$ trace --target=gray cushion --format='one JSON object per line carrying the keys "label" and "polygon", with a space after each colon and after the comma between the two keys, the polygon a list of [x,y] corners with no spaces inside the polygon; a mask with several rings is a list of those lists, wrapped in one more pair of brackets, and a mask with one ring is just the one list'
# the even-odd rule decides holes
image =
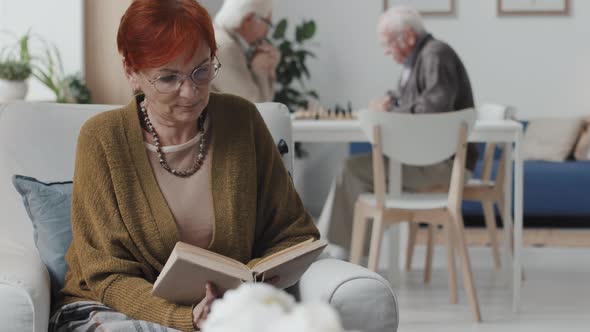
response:
{"label": "gray cushion", "polygon": [[25,207],[34,227],[34,241],[41,257],[47,268],[51,278],[52,298],[54,299],[63,286],[67,266],[64,257],[72,241],[71,222],[71,208],[72,182],[54,183],[44,183],[30,177],[15,175],[12,180],[17,191],[21,194]]}

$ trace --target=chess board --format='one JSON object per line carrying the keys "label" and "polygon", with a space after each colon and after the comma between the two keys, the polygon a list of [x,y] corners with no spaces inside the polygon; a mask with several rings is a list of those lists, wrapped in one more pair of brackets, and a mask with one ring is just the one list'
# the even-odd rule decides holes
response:
{"label": "chess board", "polygon": [[338,109],[334,110],[322,108],[311,109],[313,110],[305,109],[301,109],[295,112],[294,113],[294,119],[301,120],[357,120],[357,113],[349,108],[348,110],[342,109]]}

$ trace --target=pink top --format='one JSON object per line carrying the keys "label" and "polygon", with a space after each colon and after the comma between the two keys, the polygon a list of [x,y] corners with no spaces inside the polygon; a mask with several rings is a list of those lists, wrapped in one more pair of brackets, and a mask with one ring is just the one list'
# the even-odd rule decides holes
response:
{"label": "pink top", "polygon": [[[213,223],[214,217],[210,174],[211,172],[212,146],[208,147],[204,163],[196,173],[189,177],[185,178],[172,175],[160,165],[155,146],[147,142],[144,142],[155,177],[162,193],[175,219],[179,233],[180,241],[203,248],[208,248],[212,239]],[[200,134],[189,141],[179,145],[161,147],[168,164],[172,169],[188,169],[193,165],[197,157],[199,150],[198,146]]]}

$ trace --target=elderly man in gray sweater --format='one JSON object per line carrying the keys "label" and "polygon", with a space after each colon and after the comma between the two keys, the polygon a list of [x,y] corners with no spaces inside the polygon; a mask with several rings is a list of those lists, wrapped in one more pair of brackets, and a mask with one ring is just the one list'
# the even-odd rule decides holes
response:
{"label": "elderly man in gray sweater", "polygon": [[[385,54],[390,56],[403,67],[396,91],[389,91],[386,96],[373,100],[368,108],[377,111],[388,111],[410,113],[429,113],[454,111],[474,107],[474,102],[470,82],[465,68],[459,57],[449,45],[436,39],[426,31],[417,11],[408,7],[399,6],[391,8],[380,17],[377,30],[379,38],[385,50]],[[336,179],[332,206],[325,207],[321,220],[328,218],[327,239],[344,250],[339,253],[345,258],[350,247],[354,204],[359,194],[373,191],[372,159],[370,155],[361,155],[348,159],[340,176]],[[403,165],[402,172],[402,186],[405,191],[422,191],[435,190],[447,187],[451,178],[452,160],[436,164],[422,167]],[[469,178],[477,159],[477,148],[471,144],[468,149],[466,178]]]}

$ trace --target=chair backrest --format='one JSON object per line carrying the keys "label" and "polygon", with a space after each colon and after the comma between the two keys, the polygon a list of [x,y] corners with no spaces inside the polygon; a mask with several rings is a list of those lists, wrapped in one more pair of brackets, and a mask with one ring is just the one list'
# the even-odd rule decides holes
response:
{"label": "chair backrest", "polygon": [[375,126],[380,126],[383,154],[403,164],[414,165],[428,165],[443,161],[455,154],[462,124],[466,125],[469,133],[472,129],[476,119],[476,113],[474,109],[465,109],[465,110],[441,113],[423,114],[413,114],[389,112],[379,112],[366,110],[360,111],[358,115],[361,127],[370,142],[374,143],[373,131]]}
{"label": "chair backrest", "polygon": [[[0,243],[4,235],[11,236],[32,242],[31,226],[20,196],[11,183],[12,176],[16,174],[34,177],[45,182],[56,182],[69,181],[73,179],[76,144],[79,131],[85,121],[98,113],[119,107],[111,105],[83,105],[15,102],[0,105],[0,210],[2,214],[0,218]],[[287,108],[283,105],[270,103],[257,105],[276,142],[285,141],[290,152],[282,156],[286,166],[292,172],[293,156],[291,122]]]}
{"label": "chair backrest", "polygon": [[289,174],[293,175],[294,151],[294,144],[292,136],[292,124],[289,110],[285,105],[278,103],[269,103],[258,103],[256,105],[270,132],[281,155]]}
{"label": "chair backrest", "polygon": [[511,119],[515,118],[515,113],[516,111],[514,107],[506,105],[489,103],[485,103],[478,107],[477,111],[478,115],[478,120],[485,121],[495,121],[507,119]]}

